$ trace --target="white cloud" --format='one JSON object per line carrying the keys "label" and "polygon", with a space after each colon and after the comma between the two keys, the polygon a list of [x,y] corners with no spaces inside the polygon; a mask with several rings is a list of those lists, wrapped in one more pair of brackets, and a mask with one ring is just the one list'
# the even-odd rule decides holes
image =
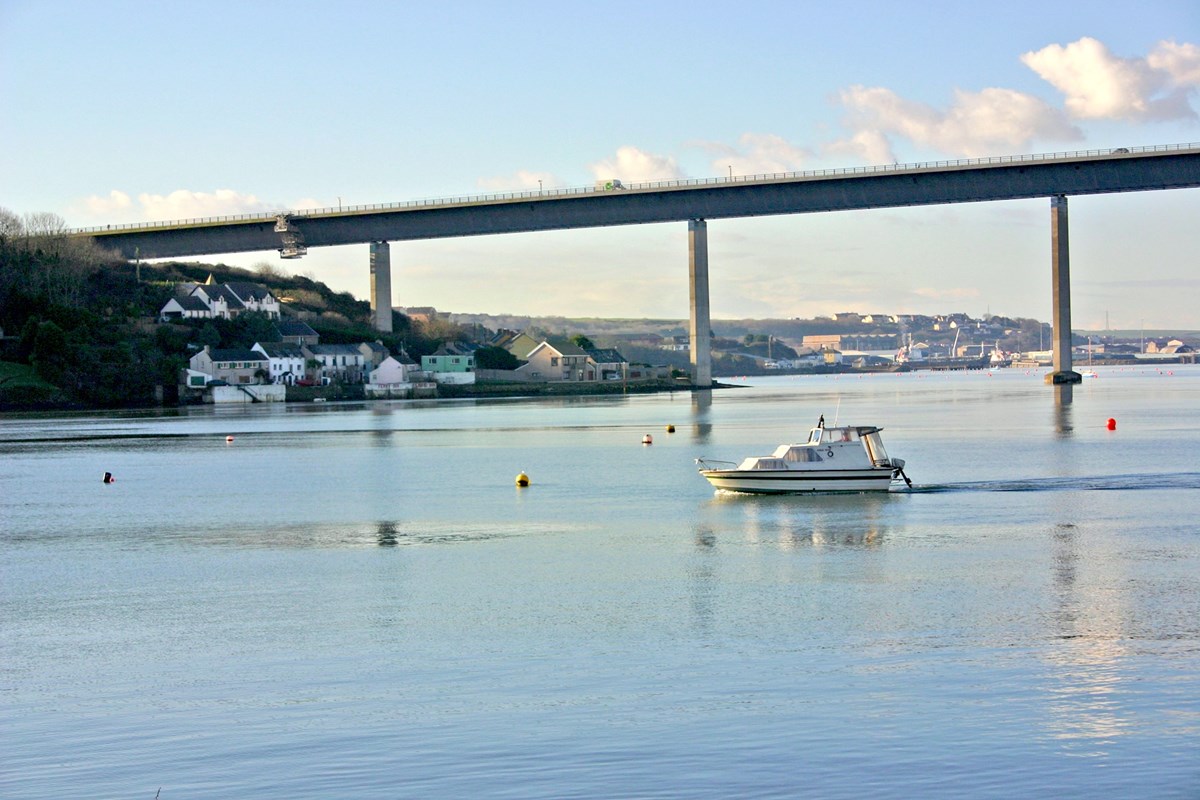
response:
{"label": "white cloud", "polygon": [[132,208],[132,200],[129,195],[118,190],[113,190],[106,196],[93,195],[84,199],[83,204],[88,213],[98,218],[115,215],[122,216]]}
{"label": "white cloud", "polygon": [[1175,84],[1186,87],[1200,87],[1200,46],[1186,43],[1178,44],[1173,41],[1162,41],[1147,58],[1147,62],[1152,68],[1164,71],[1170,75]]}
{"label": "white cloud", "polygon": [[91,218],[111,222],[176,220],[254,213],[276,210],[280,207],[259,200],[256,196],[225,189],[209,193],[180,189],[165,195],[142,193],[137,196],[136,202],[125,192],[113,190],[106,196],[92,195],[82,200],[83,212]]}
{"label": "white cloud", "polygon": [[1031,95],[1007,89],[990,88],[977,92],[958,90],[949,109],[942,111],[925,104],[904,99],[889,89],[856,85],[842,91],[840,99],[850,112],[847,125],[856,132],[851,138],[834,143],[831,149],[876,157],[890,155],[887,138],[889,134],[906,138],[917,144],[952,154],[973,157],[1025,149],[1036,139],[1077,140],[1082,138],[1081,132],[1067,121],[1061,112]]}
{"label": "white cloud", "polygon": [[478,179],[477,184],[480,188],[488,192],[513,192],[534,190],[561,185],[560,181],[551,173],[520,170],[509,176],[500,176]]}
{"label": "white cloud", "polygon": [[774,134],[746,133],[739,137],[737,146],[707,142],[699,142],[694,145],[713,153],[712,169],[715,174],[726,175],[730,173],[743,176],[782,173],[800,171],[811,153],[804,148],[794,145],[782,137]]}
{"label": "white cloud", "polygon": [[255,195],[242,194],[230,189],[220,189],[210,193],[180,189],[165,195],[143,193],[138,195],[138,200],[148,220],[170,220],[222,216],[269,211],[278,208],[259,200]]}
{"label": "white cloud", "polygon": [[889,139],[880,130],[868,130],[864,129],[857,132],[848,139],[839,140],[828,145],[824,148],[827,153],[849,155],[871,164],[883,164],[895,162],[896,158]]}
{"label": "white cloud", "polygon": [[616,178],[626,183],[631,183],[678,180],[686,177],[673,157],[651,154],[632,146],[622,146],[617,151],[614,158],[604,160],[591,164],[589,168],[597,180]]}
{"label": "white cloud", "polygon": [[1064,94],[1066,110],[1076,119],[1104,119],[1136,121],[1182,119],[1196,116],[1187,102],[1188,85],[1197,83],[1195,73],[1200,72],[1200,54],[1194,46],[1163,42],[1150,58],[1123,58],[1113,55],[1103,43],[1089,36],[1064,46],[1055,44],[1020,56],[1023,63]]}

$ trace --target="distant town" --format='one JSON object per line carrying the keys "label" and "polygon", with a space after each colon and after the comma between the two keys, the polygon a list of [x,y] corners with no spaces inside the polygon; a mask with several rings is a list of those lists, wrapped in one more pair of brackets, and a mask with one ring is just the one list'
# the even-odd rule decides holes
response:
{"label": "distant town", "polygon": [[[284,319],[285,305],[264,286],[247,280],[218,284],[211,274],[205,283],[176,285],[175,294],[158,312],[159,324],[192,323],[256,313],[275,323],[264,338],[245,349],[204,346],[192,355],[178,387],[184,402],[251,402],[288,400],[288,387],[360,387],[364,398],[412,398],[507,390],[520,393],[552,388],[580,390],[677,387],[688,382],[690,340],[677,321],[558,320],[458,314],[429,307],[394,308],[410,327],[439,332],[436,350],[413,357],[403,344],[394,352],[380,340],[324,344],[318,331],[301,319]],[[932,316],[846,313],[812,319],[714,322],[711,343],[715,376],[927,369],[969,369],[1050,365],[1049,326],[1038,321],[989,316],[980,320],[963,313]],[[1110,335],[1078,338],[1075,351],[1090,364],[1144,360],[1193,361],[1195,344],[1176,338],[1126,340]]]}

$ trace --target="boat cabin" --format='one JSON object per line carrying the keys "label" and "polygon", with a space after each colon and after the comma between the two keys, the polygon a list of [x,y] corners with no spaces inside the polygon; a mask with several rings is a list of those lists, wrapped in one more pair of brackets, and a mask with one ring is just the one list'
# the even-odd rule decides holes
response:
{"label": "boat cabin", "polygon": [[736,469],[743,470],[769,470],[812,469],[813,464],[830,461],[829,468],[859,468],[873,466],[887,466],[891,464],[879,434],[882,429],[874,426],[852,427],[828,427],[820,426],[811,430],[808,442],[801,444],[787,444],[779,446],[771,456],[745,458]]}

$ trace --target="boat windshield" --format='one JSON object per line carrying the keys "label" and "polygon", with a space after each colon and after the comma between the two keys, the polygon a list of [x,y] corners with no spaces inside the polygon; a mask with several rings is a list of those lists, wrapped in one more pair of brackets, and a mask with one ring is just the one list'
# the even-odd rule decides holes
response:
{"label": "boat windshield", "polygon": [[847,442],[851,441],[857,437],[857,432],[851,428],[827,428],[815,430],[813,434],[824,433],[820,440],[825,443],[840,442]]}
{"label": "boat windshield", "polygon": [[863,439],[872,462],[876,464],[886,464],[890,462],[878,431],[865,435]]}

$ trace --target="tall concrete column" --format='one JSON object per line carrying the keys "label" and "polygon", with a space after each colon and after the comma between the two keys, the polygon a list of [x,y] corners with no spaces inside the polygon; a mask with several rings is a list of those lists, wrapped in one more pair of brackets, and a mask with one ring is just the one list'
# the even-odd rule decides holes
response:
{"label": "tall concrete column", "polygon": [[385,332],[392,332],[392,299],[390,260],[390,243],[384,242],[370,242],[370,300],[374,329]]}
{"label": "tall concrete column", "polygon": [[711,388],[712,378],[711,355],[711,327],[708,270],[707,227],[703,218],[688,221],[689,269],[690,316],[689,330],[690,356],[694,387],[706,389]]}
{"label": "tall concrete column", "polygon": [[1072,370],[1069,255],[1068,212],[1067,197],[1062,195],[1051,197],[1052,279],[1053,307],[1053,348],[1052,371],[1045,379],[1047,383],[1060,384],[1081,382],[1082,376]]}

